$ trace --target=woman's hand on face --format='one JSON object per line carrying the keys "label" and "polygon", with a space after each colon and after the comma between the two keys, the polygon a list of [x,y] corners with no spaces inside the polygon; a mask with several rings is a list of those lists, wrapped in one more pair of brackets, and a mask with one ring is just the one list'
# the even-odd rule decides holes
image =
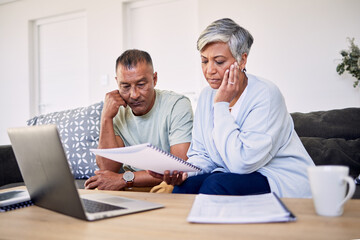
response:
{"label": "woman's hand on face", "polygon": [[244,79],[240,79],[240,71],[239,66],[237,62],[236,62],[229,67],[231,68],[226,70],[224,75],[223,80],[216,94],[214,99],[214,103],[221,102],[228,102],[230,103],[237,95],[238,94],[244,90],[247,84],[247,82],[245,76]]}
{"label": "woman's hand on face", "polygon": [[174,171],[171,175],[169,170],[167,170],[162,174],[156,173],[149,170],[146,171],[152,176],[156,178],[161,179],[167,183],[167,184],[175,186],[177,185],[181,185],[187,178],[188,176],[186,172],[182,172]]}

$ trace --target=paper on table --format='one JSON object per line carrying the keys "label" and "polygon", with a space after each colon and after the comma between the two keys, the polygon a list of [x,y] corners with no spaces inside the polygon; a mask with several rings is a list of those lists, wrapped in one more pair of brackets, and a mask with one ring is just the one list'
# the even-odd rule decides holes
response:
{"label": "paper on table", "polygon": [[119,162],[127,164],[140,169],[149,170],[162,174],[163,174],[165,170],[174,171],[192,172],[201,171],[199,167],[193,165],[173,155],[154,146],[148,143],[119,148],[103,149],[90,149],[90,151],[96,154],[109,159]]}
{"label": "paper on table", "polygon": [[30,198],[30,196],[27,190],[8,190],[10,191],[5,191],[0,193],[0,212],[3,212],[12,210],[32,205],[33,204]]}
{"label": "paper on table", "polygon": [[187,219],[189,222],[200,223],[255,223],[278,222],[296,221],[296,217],[290,212],[276,195],[272,193],[265,194],[244,196],[227,196],[209,195],[201,194],[197,195],[194,202],[190,213]]}

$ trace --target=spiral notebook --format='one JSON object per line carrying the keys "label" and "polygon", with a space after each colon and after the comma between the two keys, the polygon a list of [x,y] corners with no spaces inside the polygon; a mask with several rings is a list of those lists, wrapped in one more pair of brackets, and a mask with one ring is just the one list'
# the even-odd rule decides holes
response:
{"label": "spiral notebook", "polygon": [[172,174],[173,171],[194,172],[200,171],[202,169],[185,161],[184,160],[156,147],[149,143],[145,143],[137,145],[119,148],[103,149],[90,149],[90,151],[97,155],[116,161],[122,163],[127,164],[140,169],[146,170],[150,170],[158,173],[163,174],[165,170],[169,170]]}
{"label": "spiral notebook", "polygon": [[9,191],[1,192],[0,195],[0,212],[4,212],[21,208],[33,205],[33,203],[30,198],[29,194],[27,190],[11,190]]}

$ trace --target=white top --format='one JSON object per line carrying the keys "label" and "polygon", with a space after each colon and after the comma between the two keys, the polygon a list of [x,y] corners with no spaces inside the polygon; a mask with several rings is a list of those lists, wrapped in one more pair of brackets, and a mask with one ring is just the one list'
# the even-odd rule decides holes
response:
{"label": "white top", "polygon": [[241,107],[242,104],[247,93],[247,86],[240,97],[233,106],[233,107],[229,108],[231,109],[231,114],[235,119],[236,117],[240,111]]}

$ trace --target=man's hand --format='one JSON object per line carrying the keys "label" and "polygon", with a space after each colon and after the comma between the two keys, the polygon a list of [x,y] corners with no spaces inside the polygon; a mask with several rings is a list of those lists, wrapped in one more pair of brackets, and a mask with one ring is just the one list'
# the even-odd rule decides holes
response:
{"label": "man's hand", "polygon": [[113,91],[109,92],[106,94],[103,108],[102,113],[102,118],[113,119],[116,115],[117,114],[120,107],[121,106],[122,106],[126,107],[127,105],[123,98],[121,96],[118,89]]}
{"label": "man's hand", "polygon": [[89,178],[85,183],[85,188],[88,189],[94,189],[96,188],[100,190],[120,190],[127,186],[125,182],[122,178],[122,174],[115,173],[111,171],[106,170],[102,171],[100,170],[95,172],[96,175]]}
{"label": "man's hand", "polygon": [[[112,148],[123,147],[124,145],[123,141],[119,136],[115,136],[114,128],[113,123],[113,119],[119,111],[120,106],[126,107],[127,105],[123,98],[121,96],[118,90],[114,90],[106,94],[101,116],[100,132],[98,148],[101,149],[108,148]],[[110,170],[116,173],[118,172],[122,165],[122,164],[116,162],[97,155],[96,158],[97,165],[99,166],[100,170]]]}
{"label": "man's hand", "polygon": [[164,181],[168,184],[173,186],[180,185],[186,180],[188,176],[186,172],[181,172],[173,171],[173,172],[171,175],[170,172],[171,171],[167,170],[163,173],[165,174],[161,174],[147,170],[148,173],[155,178],[156,178],[160,179]]}

